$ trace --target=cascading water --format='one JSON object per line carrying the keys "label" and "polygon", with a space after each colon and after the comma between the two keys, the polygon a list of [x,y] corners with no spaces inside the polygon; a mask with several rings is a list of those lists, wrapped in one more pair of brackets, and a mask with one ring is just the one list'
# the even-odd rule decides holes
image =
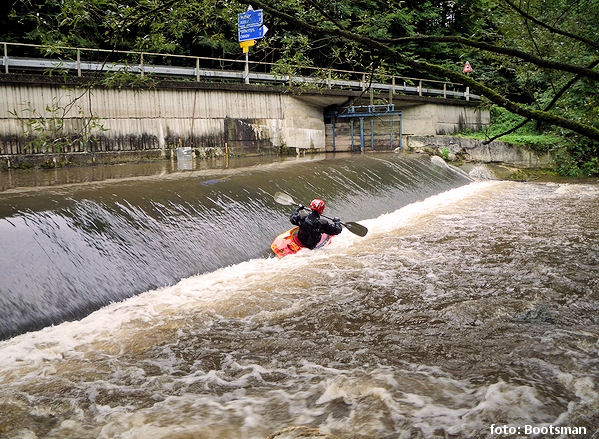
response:
{"label": "cascading water", "polygon": [[79,317],[112,301],[117,301],[159,286],[169,285],[184,277],[270,254],[269,245],[274,236],[290,227],[288,216],[290,208],[277,205],[271,195],[276,191],[285,191],[306,203],[316,196],[325,197],[329,205],[328,211],[349,220],[368,218],[397,208],[423,197],[465,183],[466,179],[446,170],[433,166],[421,157],[402,158],[392,155],[385,158],[353,157],[329,160],[293,161],[274,165],[143,178],[24,191],[14,190],[0,197],[3,206],[0,210],[0,235],[3,245],[0,261],[3,279],[0,300],[0,336],[6,337],[20,332]]}
{"label": "cascading water", "polygon": [[[381,155],[292,162],[237,170],[167,176],[6,194],[1,233],[13,257],[1,260],[19,269],[2,281],[2,307],[11,306],[11,314],[27,320],[36,314],[20,303],[46,311],[83,298],[74,313],[145,291],[122,302],[109,304],[81,319],[0,341],[0,434],[7,437],[88,438],[423,438],[594,437],[599,427],[599,245],[599,184],[472,182],[452,170],[430,165],[428,157]],[[319,194],[328,201],[327,211],[348,220],[358,220],[370,229],[363,239],[345,231],[327,248],[277,259],[267,258],[270,239],[289,226],[286,207],[275,205],[269,194],[282,190],[301,202]]]}

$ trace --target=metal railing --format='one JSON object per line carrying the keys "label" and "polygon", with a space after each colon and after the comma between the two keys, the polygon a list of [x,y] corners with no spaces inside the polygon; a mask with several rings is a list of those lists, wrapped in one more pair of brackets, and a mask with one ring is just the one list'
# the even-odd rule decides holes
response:
{"label": "metal railing", "polygon": [[[422,96],[432,96],[470,100],[479,100],[480,96],[471,94],[468,87],[452,82],[390,75],[382,73],[320,68],[311,66],[289,65],[267,62],[249,61],[250,66],[249,79],[244,74],[246,60],[144,52],[85,48],[62,46],[46,46],[23,43],[0,42],[3,46],[4,54],[0,62],[3,72],[41,70],[52,71],[75,72],[79,78],[86,73],[119,72],[137,74],[143,79],[147,75],[192,78],[196,81],[220,81],[251,82],[261,84],[286,84],[290,86],[303,86],[316,88],[387,91],[390,97],[396,93],[401,93]],[[44,50],[55,58],[31,56],[31,52],[43,52]],[[155,60],[166,60],[166,64],[156,64]],[[109,60],[116,56],[119,60]],[[15,56],[13,52],[22,52]],[[70,53],[70,57],[64,56]]]}

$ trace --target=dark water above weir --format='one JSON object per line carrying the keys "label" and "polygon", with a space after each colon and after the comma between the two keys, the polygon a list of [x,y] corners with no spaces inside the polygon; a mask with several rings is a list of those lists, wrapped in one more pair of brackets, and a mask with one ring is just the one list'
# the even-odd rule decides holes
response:
{"label": "dark water above weir", "polygon": [[[64,185],[45,189],[13,189],[0,194],[2,255],[1,320],[6,335],[23,330],[30,320],[77,317],[108,302],[134,296],[105,306],[81,319],[0,341],[0,438],[79,438],[493,438],[518,436],[501,433],[498,428],[514,429],[522,437],[597,437],[599,417],[599,185],[485,181],[473,182],[452,170],[431,165],[429,157],[381,154],[295,161],[248,168],[169,174],[108,182]],[[278,259],[268,257],[270,240],[288,227],[288,208],[274,204],[270,195],[279,189],[306,203],[314,194],[327,198],[329,213],[365,224],[370,232],[364,239],[345,231],[325,249]]]}

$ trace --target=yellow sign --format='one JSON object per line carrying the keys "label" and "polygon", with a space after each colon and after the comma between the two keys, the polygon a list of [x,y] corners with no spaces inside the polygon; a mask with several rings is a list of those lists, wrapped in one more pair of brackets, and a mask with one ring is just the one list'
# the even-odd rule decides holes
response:
{"label": "yellow sign", "polygon": [[239,43],[241,48],[243,49],[243,53],[248,53],[249,51],[249,47],[253,46],[256,44],[256,40],[247,40]]}

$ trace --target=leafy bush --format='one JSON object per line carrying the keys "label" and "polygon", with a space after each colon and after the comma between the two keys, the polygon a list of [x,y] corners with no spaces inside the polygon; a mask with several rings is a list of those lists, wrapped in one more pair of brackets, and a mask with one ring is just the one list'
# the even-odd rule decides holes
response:
{"label": "leafy bush", "polygon": [[554,155],[557,165],[557,170],[560,175],[575,177],[584,177],[599,176],[599,142],[593,142],[587,139],[573,138],[567,147],[562,148]]}

